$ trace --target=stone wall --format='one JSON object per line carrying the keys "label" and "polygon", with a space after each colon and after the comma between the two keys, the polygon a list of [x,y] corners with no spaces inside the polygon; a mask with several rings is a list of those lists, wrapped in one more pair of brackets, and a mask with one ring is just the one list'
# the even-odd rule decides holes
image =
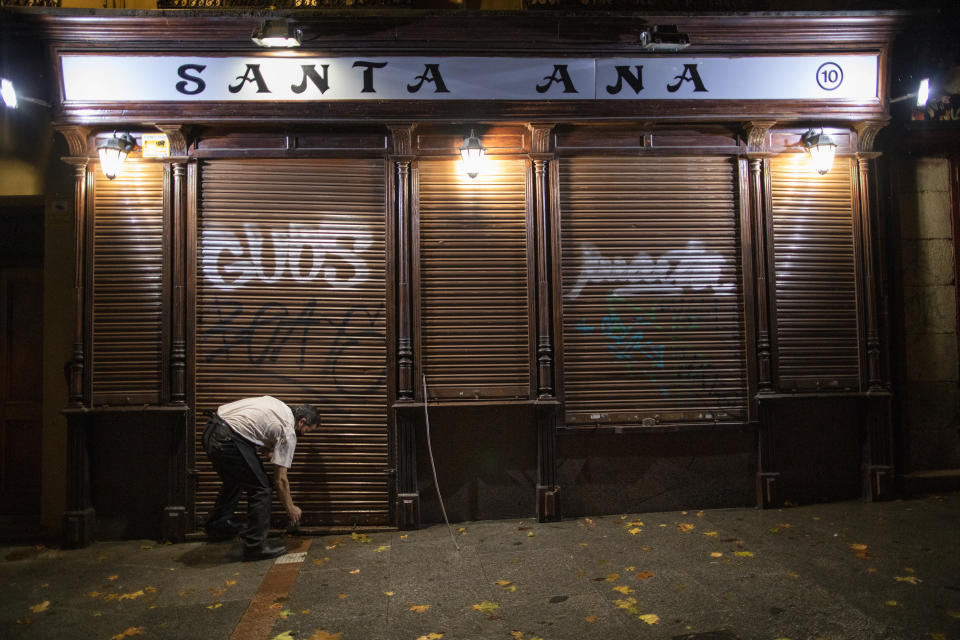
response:
{"label": "stone wall", "polygon": [[894,180],[894,203],[898,209],[901,225],[901,274],[903,309],[903,361],[906,369],[901,374],[904,388],[900,389],[905,472],[960,468],[960,403],[957,331],[957,305],[951,216],[950,171],[949,161],[944,158],[913,158],[904,161]]}

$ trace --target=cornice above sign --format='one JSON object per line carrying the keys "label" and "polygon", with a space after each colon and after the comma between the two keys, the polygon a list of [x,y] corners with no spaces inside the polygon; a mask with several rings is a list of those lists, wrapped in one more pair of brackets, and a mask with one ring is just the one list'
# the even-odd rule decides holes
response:
{"label": "cornice above sign", "polygon": [[315,57],[298,53],[294,55],[243,57],[120,55],[61,55],[64,102],[243,102],[282,101],[291,102],[397,100],[674,100],[878,100],[879,60],[877,54],[859,54],[728,57],[675,55],[617,58],[393,57]]}

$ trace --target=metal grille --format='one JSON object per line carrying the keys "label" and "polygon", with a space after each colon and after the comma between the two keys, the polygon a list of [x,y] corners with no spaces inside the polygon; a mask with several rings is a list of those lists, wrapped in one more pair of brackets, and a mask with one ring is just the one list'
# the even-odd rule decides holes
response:
{"label": "metal grille", "polygon": [[859,377],[858,321],[853,212],[853,174],[851,160],[838,158],[830,172],[822,177],[813,171],[804,153],[771,158],[775,274],[777,373],[780,389],[857,389]]}
{"label": "metal grille", "polygon": [[743,420],[746,406],[746,378],[741,268],[735,165],[730,158],[657,157],[633,158],[575,157],[561,160],[559,168],[563,294],[563,347],[566,418],[568,424],[704,422]]}
{"label": "metal grille", "polygon": [[162,370],[163,222],[163,168],[162,164],[130,161],[113,181],[106,179],[98,167],[94,168],[93,254],[92,403],[114,405],[156,403],[160,401]]}
{"label": "metal grille", "polygon": [[[320,406],[323,430],[300,439],[290,474],[294,500],[304,511],[303,524],[388,524],[390,517],[386,471],[388,451],[386,364],[384,164],[380,160],[219,160],[201,164],[198,262],[196,386],[198,461],[197,516],[201,516],[211,508],[218,482],[198,444],[205,424],[201,412],[242,397],[270,394],[290,404],[309,403]],[[283,510],[275,505],[274,512],[281,521]]]}
{"label": "metal grille", "polygon": [[450,399],[528,398],[530,377],[525,161],[487,159],[483,173],[473,180],[462,174],[458,161],[420,161],[418,170],[419,208],[420,291],[424,370],[428,379],[431,396]]}

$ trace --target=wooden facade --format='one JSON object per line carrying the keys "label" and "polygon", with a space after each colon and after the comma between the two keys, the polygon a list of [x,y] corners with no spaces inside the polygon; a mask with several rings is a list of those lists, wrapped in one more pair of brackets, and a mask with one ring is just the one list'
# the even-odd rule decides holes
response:
{"label": "wooden facade", "polygon": [[[308,526],[418,527],[424,518],[423,408],[464,419],[473,431],[458,434],[472,449],[448,449],[447,466],[470,465],[472,450],[497,449],[483,423],[502,421],[530,455],[520,508],[543,520],[622,509],[570,474],[563,461],[584,449],[604,465],[633,447],[673,455],[685,445],[731,463],[723,472],[765,507],[793,499],[798,459],[827,447],[868,499],[886,497],[891,483],[890,395],[877,282],[880,265],[874,139],[888,119],[886,60],[899,18],[885,14],[825,15],[657,16],[689,36],[690,48],[659,56],[865,54],[879,56],[876,100],[547,100],[159,102],[58,102],[55,117],[75,173],[77,319],[69,385],[70,496],[64,534],[69,544],[84,545],[94,534],[91,451],[112,425],[149,415],[162,433],[160,450],[122,452],[130,456],[160,456],[169,472],[160,535],[177,541],[196,529],[210,503],[216,481],[196,443],[207,410],[244,395],[266,394],[322,406],[324,432],[298,446],[292,485]],[[305,33],[304,51],[333,56],[511,56],[515,58],[640,55],[639,34],[654,20],[636,16],[567,16],[544,12],[536,15],[310,14],[291,16]],[[56,72],[63,55],[261,55],[250,41],[255,18],[217,15],[181,17],[172,11],[162,17],[41,15],[36,21],[49,41]],[[162,159],[130,158],[124,173],[110,183],[99,174],[96,140],[117,130],[168,135],[172,154]],[[839,144],[833,170],[821,177],[807,167],[799,138],[810,127],[824,128]],[[458,146],[472,127],[482,137],[488,159],[484,174],[472,181],[457,171]],[[714,479],[680,478],[707,496]],[[742,492],[711,504],[750,503]],[[844,470],[836,494],[844,495],[851,478]],[[710,445],[729,435],[730,445],[711,452]],[[483,517],[517,514],[492,508]]]}

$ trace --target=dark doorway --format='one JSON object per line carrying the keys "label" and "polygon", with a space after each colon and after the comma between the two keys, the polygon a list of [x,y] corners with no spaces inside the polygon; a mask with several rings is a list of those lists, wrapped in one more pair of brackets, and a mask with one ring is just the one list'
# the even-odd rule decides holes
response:
{"label": "dark doorway", "polygon": [[40,528],[41,482],[43,307],[43,198],[0,198],[0,539],[7,540],[35,536]]}

